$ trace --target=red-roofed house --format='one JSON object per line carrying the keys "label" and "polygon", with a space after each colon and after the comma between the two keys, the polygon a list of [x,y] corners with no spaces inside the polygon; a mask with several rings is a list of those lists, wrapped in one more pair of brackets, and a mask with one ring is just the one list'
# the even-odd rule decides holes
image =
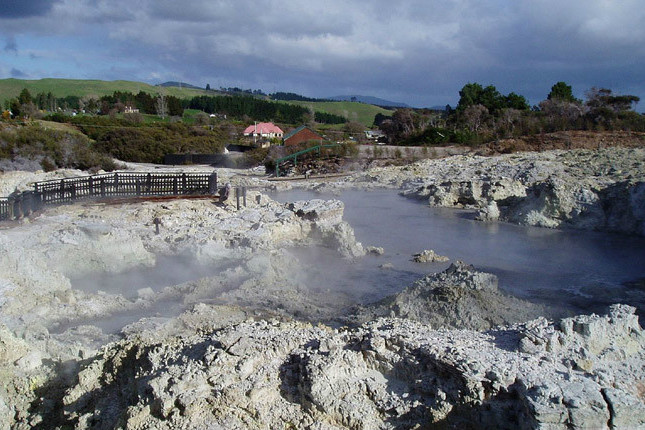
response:
{"label": "red-roofed house", "polygon": [[244,131],[244,136],[253,136],[267,138],[283,138],[284,133],[281,129],[272,123],[258,123],[247,127]]}

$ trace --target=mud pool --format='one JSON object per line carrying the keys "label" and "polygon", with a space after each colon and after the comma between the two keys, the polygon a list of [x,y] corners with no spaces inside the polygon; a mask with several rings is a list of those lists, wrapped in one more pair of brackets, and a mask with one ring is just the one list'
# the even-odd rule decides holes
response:
{"label": "mud pool", "polygon": [[[356,238],[366,246],[379,246],[385,249],[384,255],[378,256],[369,255],[360,261],[348,262],[336,258],[333,271],[321,269],[321,254],[311,251],[306,254],[299,253],[304,262],[308,257],[313,276],[318,276],[318,282],[350,290],[359,295],[358,301],[371,301],[396,292],[422,275],[445,269],[449,263],[416,263],[411,261],[412,255],[426,249],[432,249],[439,254],[474,265],[477,269],[498,275],[500,289],[517,297],[573,312],[603,312],[609,304],[620,302],[636,306],[640,315],[645,316],[645,287],[641,281],[645,276],[645,238],[617,234],[572,230],[557,230],[500,223],[486,223],[475,220],[472,211],[429,207],[426,203],[401,196],[395,190],[365,191],[345,191],[340,194],[325,194],[308,191],[294,190],[274,193],[270,197],[282,202],[313,198],[342,200],[345,205],[344,219],[354,228]],[[323,261],[336,257],[330,252],[324,252],[329,255]],[[380,268],[386,264],[389,269]]]}
{"label": "mud pool", "polygon": [[[476,269],[498,275],[500,290],[517,297],[547,305],[554,310],[554,314],[604,312],[609,304],[622,303],[636,306],[640,315],[644,316],[645,304],[645,238],[584,231],[568,231],[475,221],[471,211],[429,207],[424,202],[403,197],[393,190],[365,191],[353,190],[335,194],[323,194],[309,191],[293,190],[273,193],[269,197],[281,202],[315,199],[340,199],[345,203],[344,218],[353,228],[357,239],[365,246],[384,247],[384,254],[347,260],[335,249],[316,247],[298,247],[285,250],[299,262],[292,270],[291,280],[316,297],[327,296],[339,298],[334,306],[340,311],[347,303],[370,303],[398,292],[426,274],[445,270],[451,263],[414,263],[412,255],[429,248],[439,254],[474,265]],[[89,277],[72,281],[73,287],[89,293],[103,292],[120,295],[135,302],[138,296],[162,292],[163,288],[214,276],[236,265],[235,261],[215,261],[207,265],[194,263],[190,258],[179,256],[158,256],[155,267],[134,269],[120,274],[95,274]],[[123,327],[143,317],[172,318],[194,303],[195,299],[188,300],[180,295],[169,296],[137,309],[94,319],[90,322],[108,332],[117,332]],[[222,290],[214,289],[209,295],[199,297],[198,301],[217,304]],[[226,289],[232,290],[238,287],[230,283]],[[65,330],[68,326],[60,326],[55,331]]]}

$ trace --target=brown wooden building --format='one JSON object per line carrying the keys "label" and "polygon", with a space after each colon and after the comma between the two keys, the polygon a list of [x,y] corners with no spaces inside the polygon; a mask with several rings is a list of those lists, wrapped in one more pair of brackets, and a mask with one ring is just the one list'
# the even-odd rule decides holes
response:
{"label": "brown wooden building", "polygon": [[322,144],[324,139],[321,135],[316,132],[308,127],[304,125],[295,129],[284,136],[283,140],[284,146],[292,146],[297,145],[304,142],[314,141],[318,141],[318,143]]}

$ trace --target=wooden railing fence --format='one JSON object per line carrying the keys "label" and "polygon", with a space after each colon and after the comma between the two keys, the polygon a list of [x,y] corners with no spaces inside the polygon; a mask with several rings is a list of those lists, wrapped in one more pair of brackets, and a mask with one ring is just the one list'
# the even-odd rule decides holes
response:
{"label": "wooden railing fence", "polygon": [[0,197],[0,220],[10,220],[23,217],[47,205],[52,205],[70,203],[85,199],[136,196],[148,196],[217,194],[217,172],[207,173],[112,173],[38,182],[34,183],[34,190],[27,191],[15,194],[9,197]]}

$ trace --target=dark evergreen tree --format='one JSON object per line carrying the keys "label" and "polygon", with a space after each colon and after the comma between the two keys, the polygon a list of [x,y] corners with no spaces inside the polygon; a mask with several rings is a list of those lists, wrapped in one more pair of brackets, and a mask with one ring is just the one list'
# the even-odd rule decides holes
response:
{"label": "dark evergreen tree", "polygon": [[32,97],[28,89],[24,88],[20,93],[18,99],[19,103],[23,105],[27,104],[32,103]]}
{"label": "dark evergreen tree", "polygon": [[581,102],[574,97],[572,91],[572,87],[564,82],[560,81],[553,85],[550,92],[547,97],[548,100],[558,100],[577,103]]}

